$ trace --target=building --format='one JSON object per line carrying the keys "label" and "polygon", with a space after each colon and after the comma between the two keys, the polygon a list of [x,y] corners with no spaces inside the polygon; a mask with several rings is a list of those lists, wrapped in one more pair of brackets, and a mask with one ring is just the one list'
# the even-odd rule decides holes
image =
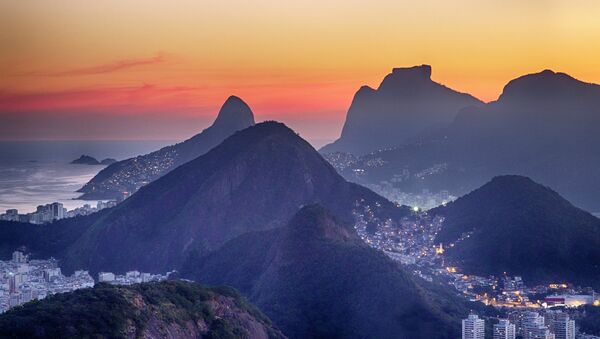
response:
{"label": "building", "polygon": [[575,339],[575,321],[570,319],[569,315],[566,313],[559,313],[553,321],[553,326],[555,337],[555,339]]}
{"label": "building", "polygon": [[15,263],[19,264],[23,264],[27,262],[27,258],[22,252],[18,251],[14,251],[12,255],[12,261]]}
{"label": "building", "polygon": [[508,319],[500,319],[498,324],[493,325],[493,339],[516,339],[516,329],[515,325],[511,323]]}
{"label": "building", "polygon": [[8,209],[5,214],[2,214],[0,220],[13,221],[19,222],[19,217],[18,210],[16,209]]}
{"label": "building", "polygon": [[115,276],[114,273],[108,272],[101,272],[98,274],[98,278],[99,282],[111,282],[115,280]]}
{"label": "building", "polygon": [[544,301],[548,307],[560,306],[573,307],[580,307],[578,306],[593,304],[594,300],[594,295],[584,295],[566,294],[564,295],[551,295],[546,297]]}
{"label": "building", "polygon": [[8,282],[9,288],[9,294],[11,294],[11,295],[18,292],[18,280],[16,276],[16,275],[11,273],[9,276]]}
{"label": "building", "polygon": [[462,319],[462,339],[484,339],[485,333],[485,323],[484,319],[480,319],[476,314],[470,314],[467,319]]}
{"label": "building", "polygon": [[52,216],[52,220],[59,220],[64,218],[65,216],[65,210],[62,203],[55,202],[49,205],[50,212]]}
{"label": "building", "polygon": [[553,335],[545,324],[545,319],[536,312],[531,311],[524,313],[522,321],[522,335],[523,339],[555,339]]}

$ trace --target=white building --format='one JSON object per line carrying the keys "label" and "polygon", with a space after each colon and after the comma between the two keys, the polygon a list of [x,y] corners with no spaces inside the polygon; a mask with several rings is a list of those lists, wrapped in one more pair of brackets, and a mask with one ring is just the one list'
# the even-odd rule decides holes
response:
{"label": "white building", "polygon": [[505,319],[500,319],[499,323],[494,325],[493,328],[493,339],[515,339],[516,337],[516,329],[515,325],[509,322],[509,320]]}
{"label": "white building", "polygon": [[467,319],[462,319],[462,339],[484,339],[485,333],[485,323],[484,319],[480,319],[476,314],[470,314]]}
{"label": "white building", "polygon": [[115,276],[114,273],[108,272],[101,272],[98,274],[98,278],[99,282],[111,282],[115,280]]}

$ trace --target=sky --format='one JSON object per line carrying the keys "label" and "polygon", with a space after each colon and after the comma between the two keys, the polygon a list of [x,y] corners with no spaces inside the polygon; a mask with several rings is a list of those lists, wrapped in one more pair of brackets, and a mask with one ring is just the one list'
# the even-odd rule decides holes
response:
{"label": "sky", "polygon": [[392,68],[428,64],[433,66],[433,80],[486,101],[495,101],[508,81],[521,75],[548,69],[567,73],[583,81],[600,83],[600,0],[554,0],[356,1],[352,0],[312,1],[199,1],[139,1],[19,0],[0,2],[0,139],[102,139],[183,140],[210,125],[223,101],[231,94],[239,96],[251,106],[258,121],[273,119],[285,122],[304,137],[317,143],[338,137],[354,93],[363,85],[375,87]]}

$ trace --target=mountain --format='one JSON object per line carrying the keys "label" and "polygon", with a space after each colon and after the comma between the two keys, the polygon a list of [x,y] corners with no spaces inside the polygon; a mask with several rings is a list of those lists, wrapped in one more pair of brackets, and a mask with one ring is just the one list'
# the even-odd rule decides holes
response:
{"label": "mountain", "polygon": [[600,188],[600,154],[597,150],[600,142],[600,86],[580,81],[566,74],[547,71],[523,76],[508,82],[498,100],[479,107],[472,107],[461,111],[451,125],[415,143],[409,143],[393,149],[380,151],[364,156],[349,168],[342,170],[347,179],[363,184],[385,185],[390,182],[399,191],[417,193],[424,189],[435,191],[447,190],[454,195],[462,195],[482,185],[494,176],[509,173],[527,176],[552,187],[576,205],[593,212],[600,211],[600,200],[596,199]]}
{"label": "mountain", "polygon": [[153,181],[169,172],[180,165],[194,159],[210,150],[235,132],[254,125],[254,115],[246,103],[236,96],[230,96],[222,106],[213,124],[202,132],[183,142],[170,146],[165,147],[157,151],[114,163],[102,170],[78,191],[84,194],[79,199],[95,200],[100,199],[117,199],[123,196],[123,192],[134,192],[141,186]]}
{"label": "mountain", "polygon": [[0,315],[0,336],[4,338],[179,338],[286,338],[258,309],[248,303],[233,289],[221,287],[204,287],[194,283],[179,281],[137,284],[130,286],[116,286],[101,284],[89,289],[82,289],[72,292],[53,295],[43,300],[31,302]]}
{"label": "mountain", "polygon": [[376,90],[367,86],[362,86],[355,95],[347,114],[341,137],[333,143],[325,146],[320,150],[322,153],[343,152],[359,155],[380,149],[399,145],[432,129],[451,123],[460,109],[470,106],[482,104],[479,100],[467,94],[457,92],[431,80],[431,66],[427,65],[405,68],[394,68],[392,73],[388,74]]}
{"label": "mountain", "polygon": [[525,281],[534,283],[567,282],[597,286],[600,275],[600,219],[574,206],[551,189],[537,183],[526,177],[513,175],[496,177],[480,188],[449,204],[432,210],[428,213],[444,216],[445,220],[436,241],[446,244],[455,243],[454,247],[445,246],[447,256],[468,272],[499,275],[506,271],[511,275],[522,275]]}
{"label": "mountain", "polygon": [[101,164],[98,160],[93,157],[86,155],[82,155],[77,159],[76,159],[69,163],[71,164],[86,165],[99,165]]}
{"label": "mountain", "polygon": [[308,205],[301,209],[286,226],[276,229],[245,234],[228,242],[221,248],[204,257],[190,260],[181,274],[209,284],[225,284],[237,288],[268,315],[291,338],[455,338],[460,335],[460,317],[469,312],[466,303],[440,286],[427,283],[407,272],[381,252],[367,246],[357,235],[352,227],[338,220],[321,205]]}
{"label": "mountain", "polygon": [[117,162],[117,160],[112,158],[107,158],[100,161],[101,166],[102,165],[110,165]]}
{"label": "mountain", "polygon": [[352,211],[358,203],[365,203],[377,208],[384,218],[398,218],[410,213],[406,207],[400,208],[365,188],[345,181],[320,155],[312,146],[283,124],[275,122],[265,122],[237,132],[206,154],[180,166],[157,180],[143,187],[135,194],[107,212],[93,224],[61,256],[65,267],[72,269],[86,268],[92,271],[107,270],[121,272],[133,269],[150,272],[163,272],[178,268],[190,255],[217,248],[228,240],[247,232],[269,229],[284,225],[301,206],[317,202],[323,204],[344,221],[354,222]]}
{"label": "mountain", "polygon": [[51,223],[41,224],[34,224],[9,221],[0,221],[0,260],[10,260],[13,251],[20,250],[29,254],[32,258],[39,259],[45,259],[52,257],[60,258],[64,253],[65,249],[72,245],[80,237],[94,224],[107,213],[111,209],[106,209],[86,216],[80,216],[58,220]]}

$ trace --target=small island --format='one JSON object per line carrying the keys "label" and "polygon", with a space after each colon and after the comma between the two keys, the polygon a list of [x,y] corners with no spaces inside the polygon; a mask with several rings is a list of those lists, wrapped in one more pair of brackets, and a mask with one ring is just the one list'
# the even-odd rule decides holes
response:
{"label": "small island", "polygon": [[95,158],[91,156],[87,155],[82,155],[77,159],[73,160],[70,164],[85,165],[109,165],[116,162],[116,160],[111,158],[107,158],[101,161],[99,161]]}

